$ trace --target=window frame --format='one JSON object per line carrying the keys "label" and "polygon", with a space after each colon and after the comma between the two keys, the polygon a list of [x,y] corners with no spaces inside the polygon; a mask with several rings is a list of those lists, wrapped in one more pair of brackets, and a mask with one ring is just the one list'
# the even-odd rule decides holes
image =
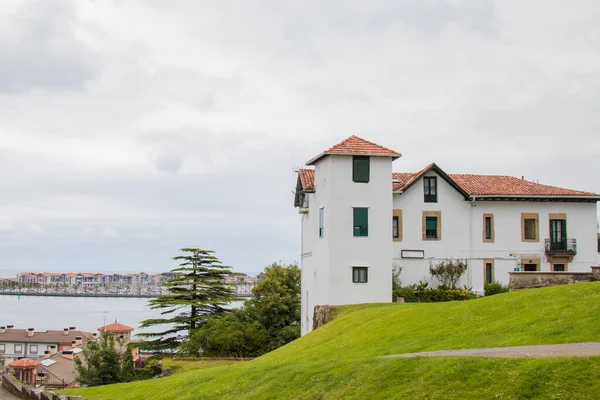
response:
{"label": "window frame", "polygon": [[324,207],[321,207],[319,210],[319,236],[320,238],[324,237]]}
{"label": "window frame", "polygon": [[394,239],[398,239],[399,237],[399,217],[394,215],[393,217],[392,215],[392,238]]}
{"label": "window frame", "polygon": [[5,353],[6,349],[6,348],[5,344],[1,343],[0,346],[0,353]]}
{"label": "window frame", "polygon": [[[368,267],[362,266],[353,266],[352,269],[352,283],[368,283]],[[364,272],[364,279],[363,281],[363,276],[361,276],[360,272]]]}
{"label": "window frame", "polygon": [[[358,183],[369,183],[370,179],[370,156],[352,156],[352,178],[353,182]],[[362,168],[366,168],[366,171],[360,169]]]}
{"label": "window frame", "polygon": [[[19,353],[23,353],[23,345],[21,344],[15,344],[14,347],[14,352],[15,354]],[[18,348],[19,350],[16,349]]]}
{"label": "window frame", "polygon": [[[521,236],[522,242],[540,242],[539,227],[539,213],[521,213]],[[526,238],[526,221],[534,219],[534,238]]]}
{"label": "window frame", "polygon": [[[423,211],[422,216],[422,240],[427,241],[434,241],[438,240],[438,241],[442,239],[442,216],[441,211]],[[437,217],[436,224],[436,237],[431,237],[427,235],[427,217]]]}
{"label": "window frame", "polygon": [[33,345],[33,344],[29,346],[29,353],[31,354],[35,354],[37,355],[39,350],[38,347],[38,345]]}
{"label": "window frame", "polygon": [[[353,237],[368,237],[369,218],[368,207],[353,207]],[[365,213],[366,225],[357,225],[357,213],[362,211],[363,209]]]}
{"label": "window frame", "polygon": [[[495,241],[495,227],[494,214],[488,213],[484,213],[483,216],[483,224],[482,241],[485,243],[494,243]],[[489,231],[490,235],[488,235],[488,227],[487,223],[488,219],[490,222]]]}
{"label": "window frame", "polygon": [[[403,226],[402,215],[403,213],[401,209],[394,209],[392,213],[392,240],[395,242],[401,242],[403,239]],[[398,222],[397,225],[397,236],[394,236],[394,229],[393,225],[396,218]]]}
{"label": "window frame", "polygon": [[[484,259],[483,261],[483,265],[484,271],[483,269],[484,281],[484,285],[487,284],[494,282],[495,270],[494,260],[492,259]],[[491,276],[488,275],[488,271],[487,269],[488,265],[491,265]],[[487,278],[492,278],[490,279]]]}
{"label": "window frame", "polygon": [[[438,193],[437,176],[423,176],[424,203],[438,203]],[[431,193],[433,187],[434,194]],[[431,184],[433,181],[433,185]]]}

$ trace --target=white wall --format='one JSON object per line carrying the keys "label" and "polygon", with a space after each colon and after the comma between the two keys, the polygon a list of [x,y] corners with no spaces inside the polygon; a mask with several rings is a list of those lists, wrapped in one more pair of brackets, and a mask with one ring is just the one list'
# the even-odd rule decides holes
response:
{"label": "white wall", "polygon": [[[392,160],[388,157],[370,157],[370,183],[355,183],[352,179],[352,156],[328,156],[318,162],[315,167],[315,194],[309,194],[309,213],[302,216],[302,335],[312,330],[314,305],[339,305],[391,301],[391,261],[392,245],[390,240],[392,193],[391,188]],[[369,207],[369,237],[353,237],[353,207]],[[352,283],[352,266],[364,266],[369,268],[367,283]],[[324,208],[324,237],[319,237],[319,208]]]}
{"label": "white wall", "polygon": [[[541,260],[541,271],[550,271],[551,266],[545,255],[544,240],[549,237],[549,213],[567,213],[567,237],[577,239],[578,253],[568,265],[568,271],[590,272],[590,266],[597,264],[596,215],[596,203],[504,201],[466,201],[463,196],[440,177],[438,177],[438,203],[425,203],[424,199],[422,178],[404,193],[394,195],[394,208],[403,209],[403,242],[394,242],[394,264],[402,267],[401,279],[403,285],[425,281],[433,285],[437,284],[429,275],[429,263],[435,264],[447,258],[470,260],[468,270],[459,285],[466,285],[482,295],[484,283],[484,259],[494,259],[494,279],[504,284],[508,283],[509,273],[519,266],[522,257],[536,256]],[[438,241],[422,240],[422,211],[442,211],[442,239]],[[531,243],[521,241],[521,213],[539,213],[539,242]],[[483,243],[483,214],[494,214],[494,243]],[[401,259],[401,249],[424,250],[426,259]],[[425,176],[436,176],[436,172],[429,172]]]}

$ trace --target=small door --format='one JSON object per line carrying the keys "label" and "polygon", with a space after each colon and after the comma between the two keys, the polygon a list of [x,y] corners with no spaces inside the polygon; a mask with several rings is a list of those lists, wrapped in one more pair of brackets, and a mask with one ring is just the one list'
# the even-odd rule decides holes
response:
{"label": "small door", "polygon": [[523,271],[526,272],[533,272],[537,271],[537,264],[523,264]]}

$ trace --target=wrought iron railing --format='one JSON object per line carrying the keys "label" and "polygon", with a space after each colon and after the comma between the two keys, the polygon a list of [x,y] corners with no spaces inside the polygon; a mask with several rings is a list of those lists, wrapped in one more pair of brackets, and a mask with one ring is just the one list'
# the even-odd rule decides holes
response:
{"label": "wrought iron railing", "polygon": [[557,240],[545,239],[545,253],[551,255],[558,254],[573,255],[577,255],[577,243],[576,239],[570,238],[566,238]]}

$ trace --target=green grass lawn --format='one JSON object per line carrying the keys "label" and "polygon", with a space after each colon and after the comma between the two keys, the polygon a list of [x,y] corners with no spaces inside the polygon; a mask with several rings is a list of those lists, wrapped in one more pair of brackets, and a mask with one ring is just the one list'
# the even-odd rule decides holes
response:
{"label": "green grass lawn", "polygon": [[433,350],[594,341],[600,341],[600,283],[589,283],[508,293],[470,301],[432,304],[382,304],[339,307],[334,321],[310,334],[254,361],[205,369],[194,369],[163,379],[67,391],[90,398],[117,399],[277,399],[398,398],[419,399],[462,398],[499,399],[505,398],[576,399],[595,398],[600,391],[600,358],[522,359],[454,358],[376,359],[371,357],[391,354]]}
{"label": "green grass lawn", "polygon": [[177,374],[194,370],[207,369],[221,366],[237,364],[244,361],[230,360],[216,360],[204,359],[195,361],[187,360],[180,360],[169,358],[163,358],[163,367],[167,368],[171,368],[172,374]]}

